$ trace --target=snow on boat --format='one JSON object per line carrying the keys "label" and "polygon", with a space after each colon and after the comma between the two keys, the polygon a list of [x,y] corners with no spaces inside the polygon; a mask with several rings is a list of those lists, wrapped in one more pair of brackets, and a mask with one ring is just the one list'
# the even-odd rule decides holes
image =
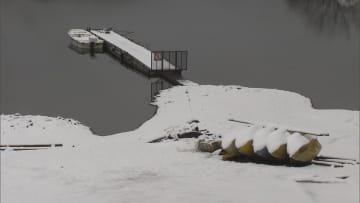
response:
{"label": "snow on boat", "polygon": [[99,52],[103,51],[103,47],[104,41],[91,33],[85,30],[81,29],[70,29],[68,33],[69,36],[72,40],[72,44],[78,48],[81,49],[88,50],[93,49],[93,51]]}
{"label": "snow on boat", "polygon": [[261,128],[263,127],[259,125],[254,125],[254,126],[246,128],[246,129],[241,131],[237,133],[235,140],[235,146],[239,152],[239,153],[249,157],[255,157],[256,155],[253,148],[253,137],[256,132],[257,131]]}
{"label": "snow on boat", "polygon": [[321,145],[315,137],[311,135],[305,134],[306,135],[302,135],[299,133],[294,133],[289,136],[289,137],[287,141],[287,151],[289,155],[289,156],[293,162],[308,162],[314,159],[319,153],[321,149]]}
{"label": "snow on boat", "polygon": [[222,155],[224,160],[230,160],[235,159],[238,157],[246,157],[255,160],[263,160],[271,162],[289,162],[293,164],[308,164],[318,155],[321,149],[321,145],[316,138],[316,136],[311,134],[295,132],[291,133],[286,129],[270,126],[252,125],[254,126],[247,126],[245,129],[241,130],[236,129],[225,133],[221,141],[221,148],[226,152]]}

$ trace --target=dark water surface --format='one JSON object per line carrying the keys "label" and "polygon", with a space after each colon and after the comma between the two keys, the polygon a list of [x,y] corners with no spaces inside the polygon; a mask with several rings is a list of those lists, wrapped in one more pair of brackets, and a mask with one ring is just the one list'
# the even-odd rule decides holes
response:
{"label": "dark water surface", "polygon": [[184,73],[185,77],[201,84],[231,84],[258,87],[283,89],[300,93],[311,98],[316,108],[341,108],[359,110],[360,28],[360,13],[359,6],[345,8],[340,6],[336,0],[255,0],[233,1],[207,0],[183,0],[179,1],[159,0],[148,1],[132,0],[87,0],[0,0],[1,44],[0,60],[1,74],[1,113],[36,114],[69,117],[76,119],[93,128],[96,133],[103,135],[134,129],[153,115],[155,108],[149,105],[151,85],[152,81],[125,68],[108,56],[99,54],[93,58],[88,55],[80,55],[67,48],[70,41],[66,33],[70,28],[101,27],[112,27],[123,30],[134,31],[133,38],[146,44],[152,49],[182,49],[189,50],[189,70]]}

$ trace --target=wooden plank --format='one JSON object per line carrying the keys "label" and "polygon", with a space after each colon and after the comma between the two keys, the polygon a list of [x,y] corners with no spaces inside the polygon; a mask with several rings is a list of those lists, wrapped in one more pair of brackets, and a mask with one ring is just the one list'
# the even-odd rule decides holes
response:
{"label": "wooden plank", "polygon": [[10,150],[15,151],[28,151],[37,150],[50,149],[48,148],[13,148]]}
{"label": "wooden plank", "polygon": [[8,145],[0,145],[1,148],[35,148],[52,147],[61,147],[64,145],[62,144],[12,144]]}
{"label": "wooden plank", "polygon": [[332,157],[330,158],[324,158],[324,156],[319,156],[314,159],[315,160],[326,162],[332,163],[347,164],[353,165],[360,164],[360,163],[353,159],[341,158]]}
{"label": "wooden plank", "polygon": [[357,162],[355,161],[357,160],[349,158],[337,157],[329,156],[325,156],[321,155],[323,156],[319,156],[316,158],[323,159],[332,159],[345,160]]}
{"label": "wooden plank", "polygon": [[333,163],[331,164],[327,162],[325,162],[313,160],[311,163],[315,165],[319,165],[324,166],[332,167],[336,168],[343,167],[345,166],[341,164],[337,164]]}

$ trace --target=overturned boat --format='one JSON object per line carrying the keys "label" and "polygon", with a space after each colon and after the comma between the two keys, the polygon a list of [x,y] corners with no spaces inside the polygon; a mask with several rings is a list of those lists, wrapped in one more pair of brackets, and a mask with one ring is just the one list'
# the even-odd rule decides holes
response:
{"label": "overturned boat", "polygon": [[75,49],[81,50],[81,52],[91,51],[98,52],[102,52],[104,47],[104,41],[88,31],[81,29],[70,29],[68,33],[69,36],[72,40],[71,46]]}
{"label": "overturned boat", "polygon": [[[321,149],[321,145],[317,139],[317,136],[326,136],[329,134],[315,134],[290,130],[278,127],[253,124],[240,129],[236,128],[224,134],[221,140],[219,140],[220,145],[213,147],[213,141],[209,142],[199,141],[197,150],[209,152],[220,149],[222,150],[223,160],[249,160],[257,162],[261,162],[275,164],[282,164],[299,165],[299,166],[311,164],[313,160],[317,157]],[[208,149],[214,149],[211,151]]]}

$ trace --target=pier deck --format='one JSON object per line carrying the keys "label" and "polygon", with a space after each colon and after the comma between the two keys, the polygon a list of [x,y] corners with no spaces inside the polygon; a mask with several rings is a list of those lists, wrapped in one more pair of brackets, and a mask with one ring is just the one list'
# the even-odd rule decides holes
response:
{"label": "pier deck", "polygon": [[107,42],[117,47],[131,55],[145,65],[150,68],[151,68],[151,51],[133,42],[119,34],[113,31],[110,31],[107,33],[102,30],[91,30],[91,34],[92,33]]}
{"label": "pier deck", "polygon": [[180,72],[187,69],[187,51],[152,51],[136,43],[116,32],[112,30],[107,31],[103,30],[95,29],[91,29],[90,32],[105,41],[106,45],[111,53],[122,60],[125,58],[129,61],[131,61],[132,65],[137,68],[150,74],[158,74],[161,72]]}

